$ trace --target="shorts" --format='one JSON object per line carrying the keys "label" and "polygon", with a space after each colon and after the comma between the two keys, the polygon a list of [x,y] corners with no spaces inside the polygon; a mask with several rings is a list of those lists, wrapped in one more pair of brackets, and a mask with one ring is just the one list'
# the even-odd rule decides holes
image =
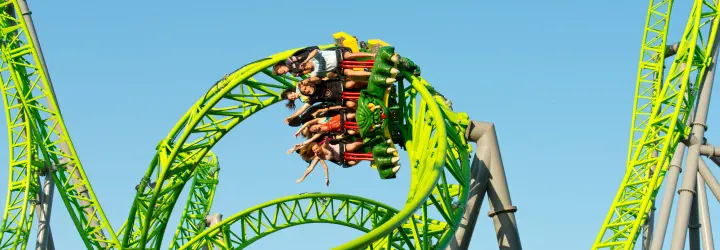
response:
{"label": "shorts", "polygon": [[335,70],[340,76],[342,72],[342,67],[340,67],[341,64],[344,59],[343,56],[346,53],[352,53],[352,49],[348,47],[340,46],[327,49],[328,50],[330,50],[335,51],[336,55],[337,64],[338,64]]}

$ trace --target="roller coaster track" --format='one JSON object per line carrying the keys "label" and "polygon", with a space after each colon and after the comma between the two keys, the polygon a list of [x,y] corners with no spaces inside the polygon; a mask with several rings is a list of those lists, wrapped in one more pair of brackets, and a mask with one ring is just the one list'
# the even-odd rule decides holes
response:
{"label": "roller coaster track", "polygon": [[[405,206],[397,210],[366,198],[337,194],[311,194],[286,197],[253,207],[211,226],[206,225],[205,218],[210,212],[219,173],[217,157],[210,151],[214,145],[241,122],[267,107],[280,101],[279,92],[294,85],[301,79],[270,74],[270,67],[298,49],[284,51],[241,67],[214,84],[188,111],[160,143],[147,171],[136,188],[136,194],[127,219],[117,232],[112,229],[88,180],[66,129],[36,40],[32,36],[32,21],[15,13],[29,13],[22,1],[0,1],[3,14],[0,18],[3,93],[10,138],[10,181],[0,243],[3,248],[26,248],[33,216],[32,200],[39,193],[38,176],[48,170],[57,185],[58,192],[87,249],[159,249],[172,212],[185,185],[192,178],[191,192],[171,243],[170,249],[194,249],[200,246],[211,246],[226,249],[239,249],[271,233],[287,227],[318,222],[340,224],[361,230],[367,233],[342,245],[337,249],[440,249],[451,243],[460,224],[466,219],[474,221],[479,206],[472,211],[467,209],[472,180],[470,162],[472,149],[466,139],[471,122],[465,113],[452,111],[442,96],[423,79],[406,72],[401,73],[410,85],[398,80],[397,87],[405,111],[402,131],[411,167],[411,186]],[[515,211],[507,200],[505,205],[493,208],[497,214]],[[275,214],[275,220],[266,219],[269,214]],[[315,213],[300,208],[315,209]],[[278,221],[282,213],[283,221]]]}
{"label": "roller coaster track", "polygon": [[679,144],[689,137],[691,127],[687,125],[689,117],[696,104],[699,89],[712,60],[711,49],[717,46],[715,39],[718,26],[718,1],[695,0],[684,32],[667,75],[663,71],[665,58],[674,55],[666,44],[668,27],[673,0],[651,0],[645,27],[633,112],[631,135],[626,172],[621,185],[591,249],[633,249],[642,227],[646,222],[656,197]]}

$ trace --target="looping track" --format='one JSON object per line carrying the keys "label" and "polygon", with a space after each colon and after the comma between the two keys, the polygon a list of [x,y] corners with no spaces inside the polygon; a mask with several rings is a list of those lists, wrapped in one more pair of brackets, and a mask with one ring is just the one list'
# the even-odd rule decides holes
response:
{"label": "looping track", "polygon": [[[219,231],[224,235],[240,235],[244,246],[273,231],[257,231],[254,237],[246,235],[247,230],[231,233],[230,226],[239,221],[248,221],[252,214],[266,214],[267,206],[257,206],[209,228],[202,226],[205,215],[209,214],[218,178],[218,162],[209,150],[228,132],[255,113],[279,101],[279,93],[285,88],[294,86],[298,79],[270,74],[270,66],[292,54],[296,50],[288,50],[243,66],[219,81],[195,103],[157,147],[157,151],[140,183],[127,220],[116,234],[110,226],[77,157],[59,111],[34,33],[28,31],[32,26],[29,16],[23,19],[15,13],[28,12],[26,6],[14,0],[0,3],[4,14],[1,19],[3,68],[3,94],[11,140],[11,181],[0,243],[4,246],[26,247],[33,214],[31,198],[37,196],[39,174],[49,166],[60,195],[88,249],[160,249],[169,217],[186,183],[194,176],[191,193],[170,249],[183,249],[217,241]],[[468,197],[470,147],[464,137],[468,122],[467,114],[454,112],[445,105],[445,101],[424,79],[402,72],[409,85],[400,80],[397,84],[405,110],[404,134],[411,167],[412,181],[406,204],[401,210],[395,210],[372,200],[347,195],[323,194],[287,197],[276,200],[298,204],[308,201],[312,204],[320,198],[328,199],[328,204],[343,203],[348,213],[353,206],[362,211],[374,211],[371,226],[347,222],[368,220],[361,213],[347,214],[343,221],[317,213],[317,221],[349,225],[368,233],[337,248],[343,249],[374,248],[383,244],[394,249],[436,249],[447,245],[462,217]],[[287,227],[302,223],[288,221]]]}

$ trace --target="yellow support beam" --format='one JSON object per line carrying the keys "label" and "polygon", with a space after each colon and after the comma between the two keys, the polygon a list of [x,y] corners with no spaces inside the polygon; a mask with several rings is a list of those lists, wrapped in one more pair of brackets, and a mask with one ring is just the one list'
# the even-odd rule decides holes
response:
{"label": "yellow support beam", "polygon": [[368,41],[368,45],[372,53],[376,53],[378,49],[384,46],[389,46],[391,45],[382,40],[378,39],[371,39],[369,40]]}
{"label": "yellow support beam", "polygon": [[333,35],[336,45],[350,48],[353,52],[359,52],[359,44],[356,37],[350,35],[344,32],[338,32],[333,34]]}

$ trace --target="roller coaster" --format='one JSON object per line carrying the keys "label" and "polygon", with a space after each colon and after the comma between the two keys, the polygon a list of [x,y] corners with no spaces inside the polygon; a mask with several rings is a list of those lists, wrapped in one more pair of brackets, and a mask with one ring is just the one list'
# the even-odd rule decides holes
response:
{"label": "roller coaster", "polygon": [[[346,128],[359,130],[361,139],[368,147],[356,154],[347,152],[344,156],[370,162],[383,179],[391,179],[398,173],[397,147],[407,152],[410,163],[411,184],[404,208],[397,209],[370,199],[345,194],[307,193],[275,199],[250,208],[226,218],[211,211],[220,172],[218,157],[210,149],[234,128],[254,114],[282,100],[281,92],[296,85],[307,77],[273,74],[272,67],[295,53],[299,48],[284,51],[242,66],[215,83],[187,112],[156,147],[156,152],[140,182],[126,221],[118,228],[112,227],[99,203],[66,128],[33,24],[28,5],[24,0],[0,1],[0,21],[2,65],[0,75],[9,136],[10,166],[8,189],[0,237],[0,249],[27,249],[34,218],[38,221],[37,249],[54,249],[54,241],[49,223],[53,208],[53,193],[58,193],[87,249],[160,249],[171,215],[185,186],[191,179],[190,192],[174,235],[169,244],[171,249],[242,249],[262,238],[283,229],[311,223],[325,223],[346,226],[366,233],[341,245],[337,249],[467,249],[482,202],[487,195],[500,249],[522,249],[514,215],[517,209],[511,201],[494,125],[490,123],[471,120],[466,113],[454,111],[449,101],[414,70],[407,68],[407,58],[400,56],[390,44],[378,39],[358,42],[356,38],[343,32],[334,34],[335,43],[316,46],[322,50],[340,46],[357,51],[364,42],[376,56],[372,61],[343,61],[347,68],[363,68],[370,73],[367,89],[348,96],[358,102],[356,122],[345,122]],[[474,158],[471,143],[478,145]]]}
{"label": "roller coaster", "polygon": [[[679,196],[673,233],[669,250],[683,250],[688,241],[691,250],[714,249],[707,195],[707,188],[720,200],[720,185],[701,156],[705,156],[719,165],[719,149],[709,144],[703,133],[709,128],[706,123],[717,60],[720,34],[718,28],[720,10],[717,0],[692,0],[691,11],[682,35],[677,44],[668,44],[668,34],[674,2],[670,0],[650,0],[642,42],[631,125],[626,172],[620,186],[591,249],[639,249],[635,246],[642,232],[641,248],[655,250],[663,248],[676,190]],[[664,190],[659,209],[656,215],[657,194],[664,185]],[[683,173],[681,187],[677,187],[681,169]],[[685,156],[685,167],[681,167]]]}
{"label": "roller coaster", "polygon": [[[343,98],[358,101],[357,121],[344,121],[344,129],[360,130],[360,140],[368,145],[359,152],[345,152],[345,160],[368,161],[384,180],[406,173],[393,158],[402,150],[410,161],[411,184],[405,205],[398,209],[367,198],[343,194],[307,193],[274,199],[246,209],[227,218],[211,209],[219,177],[219,159],[211,149],[224,135],[254,114],[282,100],[281,93],[307,79],[305,75],[291,76],[275,74],[272,68],[302,48],[290,49],[244,65],[215,83],[187,112],[156,147],[156,152],[139,184],[127,220],[117,229],[112,228],[99,203],[64,124],[27,4],[23,0],[0,1],[0,25],[2,65],[0,73],[9,139],[9,181],[0,239],[0,249],[27,249],[33,222],[37,217],[37,249],[55,249],[50,224],[54,192],[59,195],[87,249],[160,249],[172,212],[186,184],[190,182],[190,193],[173,237],[169,242],[170,249],[242,249],[264,237],[283,229],[313,223],[336,224],[362,231],[363,235],[340,245],[335,249],[467,249],[483,201],[487,195],[500,249],[522,249],[514,214],[518,210],[511,202],[494,124],[471,120],[466,113],[454,111],[450,101],[422,77],[403,63],[407,58],[385,41],[373,38],[365,42],[343,32],[333,34],[334,43],[316,46],[322,50],[343,47],[377,54],[373,60],[342,60],[343,68],[371,72],[367,90],[343,93]],[[591,249],[663,249],[674,201],[678,203],[669,249],[680,250],[689,242],[690,249],[714,250],[707,189],[720,201],[720,185],[702,156],[720,166],[720,148],[713,146],[705,136],[708,111],[718,54],[719,0],[694,0],[682,35],[674,45],[667,42],[674,0],[651,0],[648,7],[638,69],[625,174]]]}

